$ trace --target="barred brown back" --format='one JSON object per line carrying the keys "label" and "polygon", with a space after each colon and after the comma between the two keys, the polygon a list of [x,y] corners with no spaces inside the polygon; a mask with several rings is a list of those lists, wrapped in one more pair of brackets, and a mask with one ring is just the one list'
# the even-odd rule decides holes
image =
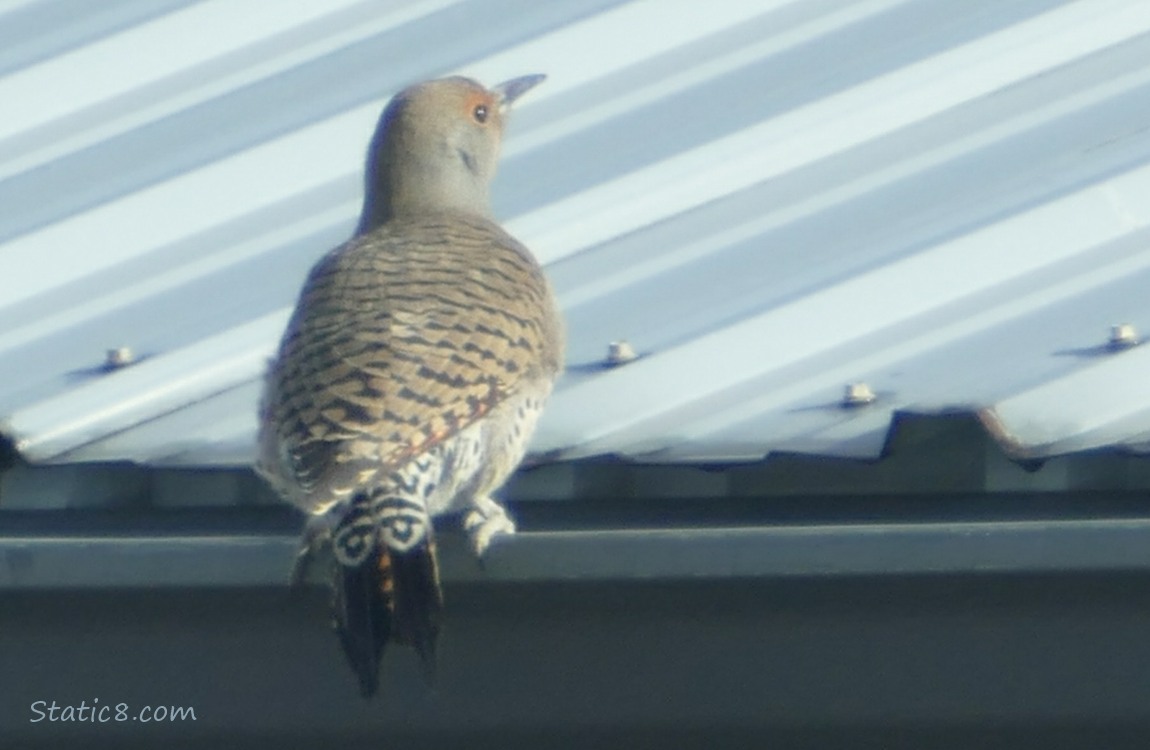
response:
{"label": "barred brown back", "polygon": [[519,243],[486,219],[453,213],[398,219],[333,251],[312,270],[284,339],[277,365],[270,378],[264,417],[275,425],[281,468],[289,471],[298,491],[292,499],[309,511],[343,498],[368,477],[388,472],[463,429],[518,390],[523,382],[553,377],[560,367],[561,336],[546,282],[536,262]]}

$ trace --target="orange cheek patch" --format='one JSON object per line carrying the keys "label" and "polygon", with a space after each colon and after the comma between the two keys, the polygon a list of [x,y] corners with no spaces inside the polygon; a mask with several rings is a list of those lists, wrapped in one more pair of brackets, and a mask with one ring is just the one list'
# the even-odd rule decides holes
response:
{"label": "orange cheek patch", "polygon": [[497,106],[490,96],[480,92],[476,92],[468,95],[465,100],[465,113],[468,118],[474,119],[474,113],[477,107],[481,105],[486,106],[488,113],[488,117],[487,121],[491,122],[496,115]]}

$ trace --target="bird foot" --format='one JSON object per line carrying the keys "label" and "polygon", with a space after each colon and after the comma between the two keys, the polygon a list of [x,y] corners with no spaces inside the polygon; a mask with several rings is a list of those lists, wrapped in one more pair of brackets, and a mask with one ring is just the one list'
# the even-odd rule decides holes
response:
{"label": "bird foot", "polygon": [[332,536],[330,520],[325,516],[312,516],[307,521],[298,551],[293,564],[290,577],[290,585],[291,589],[297,589],[308,583],[312,569],[318,555],[322,558],[330,555]]}
{"label": "bird foot", "polygon": [[474,507],[465,514],[463,521],[463,528],[469,535],[472,548],[476,556],[482,558],[494,538],[498,536],[514,534],[516,530],[516,526],[503,507],[489,497],[483,497],[475,503]]}

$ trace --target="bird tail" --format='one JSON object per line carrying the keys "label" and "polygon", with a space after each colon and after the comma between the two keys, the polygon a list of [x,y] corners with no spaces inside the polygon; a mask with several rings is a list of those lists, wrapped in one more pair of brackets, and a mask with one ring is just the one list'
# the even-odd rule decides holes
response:
{"label": "bird tail", "polygon": [[370,698],[378,689],[380,660],[392,629],[390,604],[383,594],[379,569],[384,556],[374,549],[360,565],[338,565],[334,574],[333,591],[333,604],[334,626],[347,659],[358,680],[361,694],[365,698]]}
{"label": "bird tail", "polygon": [[434,677],[436,648],[442,603],[432,526],[423,506],[407,498],[383,491],[357,495],[335,531],[333,545],[337,562],[334,585],[334,624],[345,654],[359,681],[361,694],[370,698],[378,689],[380,660],[388,640],[412,646],[418,653],[429,681]]}

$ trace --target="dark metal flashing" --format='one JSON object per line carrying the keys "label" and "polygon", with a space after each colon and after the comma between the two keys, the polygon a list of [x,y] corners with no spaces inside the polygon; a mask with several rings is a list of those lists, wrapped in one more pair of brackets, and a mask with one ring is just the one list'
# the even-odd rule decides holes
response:
{"label": "dark metal flashing", "polygon": [[[1146,624],[1150,613],[1150,513],[1135,493],[1055,493],[1022,498],[1008,495],[752,499],[742,501],[523,503],[514,508],[524,531],[497,543],[480,566],[448,518],[440,533],[448,615],[437,687],[422,689],[415,657],[403,648],[385,655],[385,689],[377,702],[361,702],[328,628],[327,593],[319,586],[292,593],[285,587],[301,518],[285,507],[104,512],[80,511],[0,513],[0,628],[18,648],[0,649],[0,672],[13,676],[9,699],[0,705],[0,745],[53,747],[73,740],[214,747],[239,735],[254,748],[309,743],[369,748],[408,739],[419,746],[495,747],[495,739],[524,738],[537,747],[579,746],[596,734],[609,746],[641,747],[706,725],[714,746],[855,747],[1092,746],[1058,742],[1066,725],[1114,747],[1117,728],[1137,734],[1150,724]],[[41,699],[72,705],[97,699],[136,706],[161,702],[197,708],[197,723],[162,727],[30,724],[30,704]],[[1004,727],[1014,727],[1017,741],[1003,742]]]}

